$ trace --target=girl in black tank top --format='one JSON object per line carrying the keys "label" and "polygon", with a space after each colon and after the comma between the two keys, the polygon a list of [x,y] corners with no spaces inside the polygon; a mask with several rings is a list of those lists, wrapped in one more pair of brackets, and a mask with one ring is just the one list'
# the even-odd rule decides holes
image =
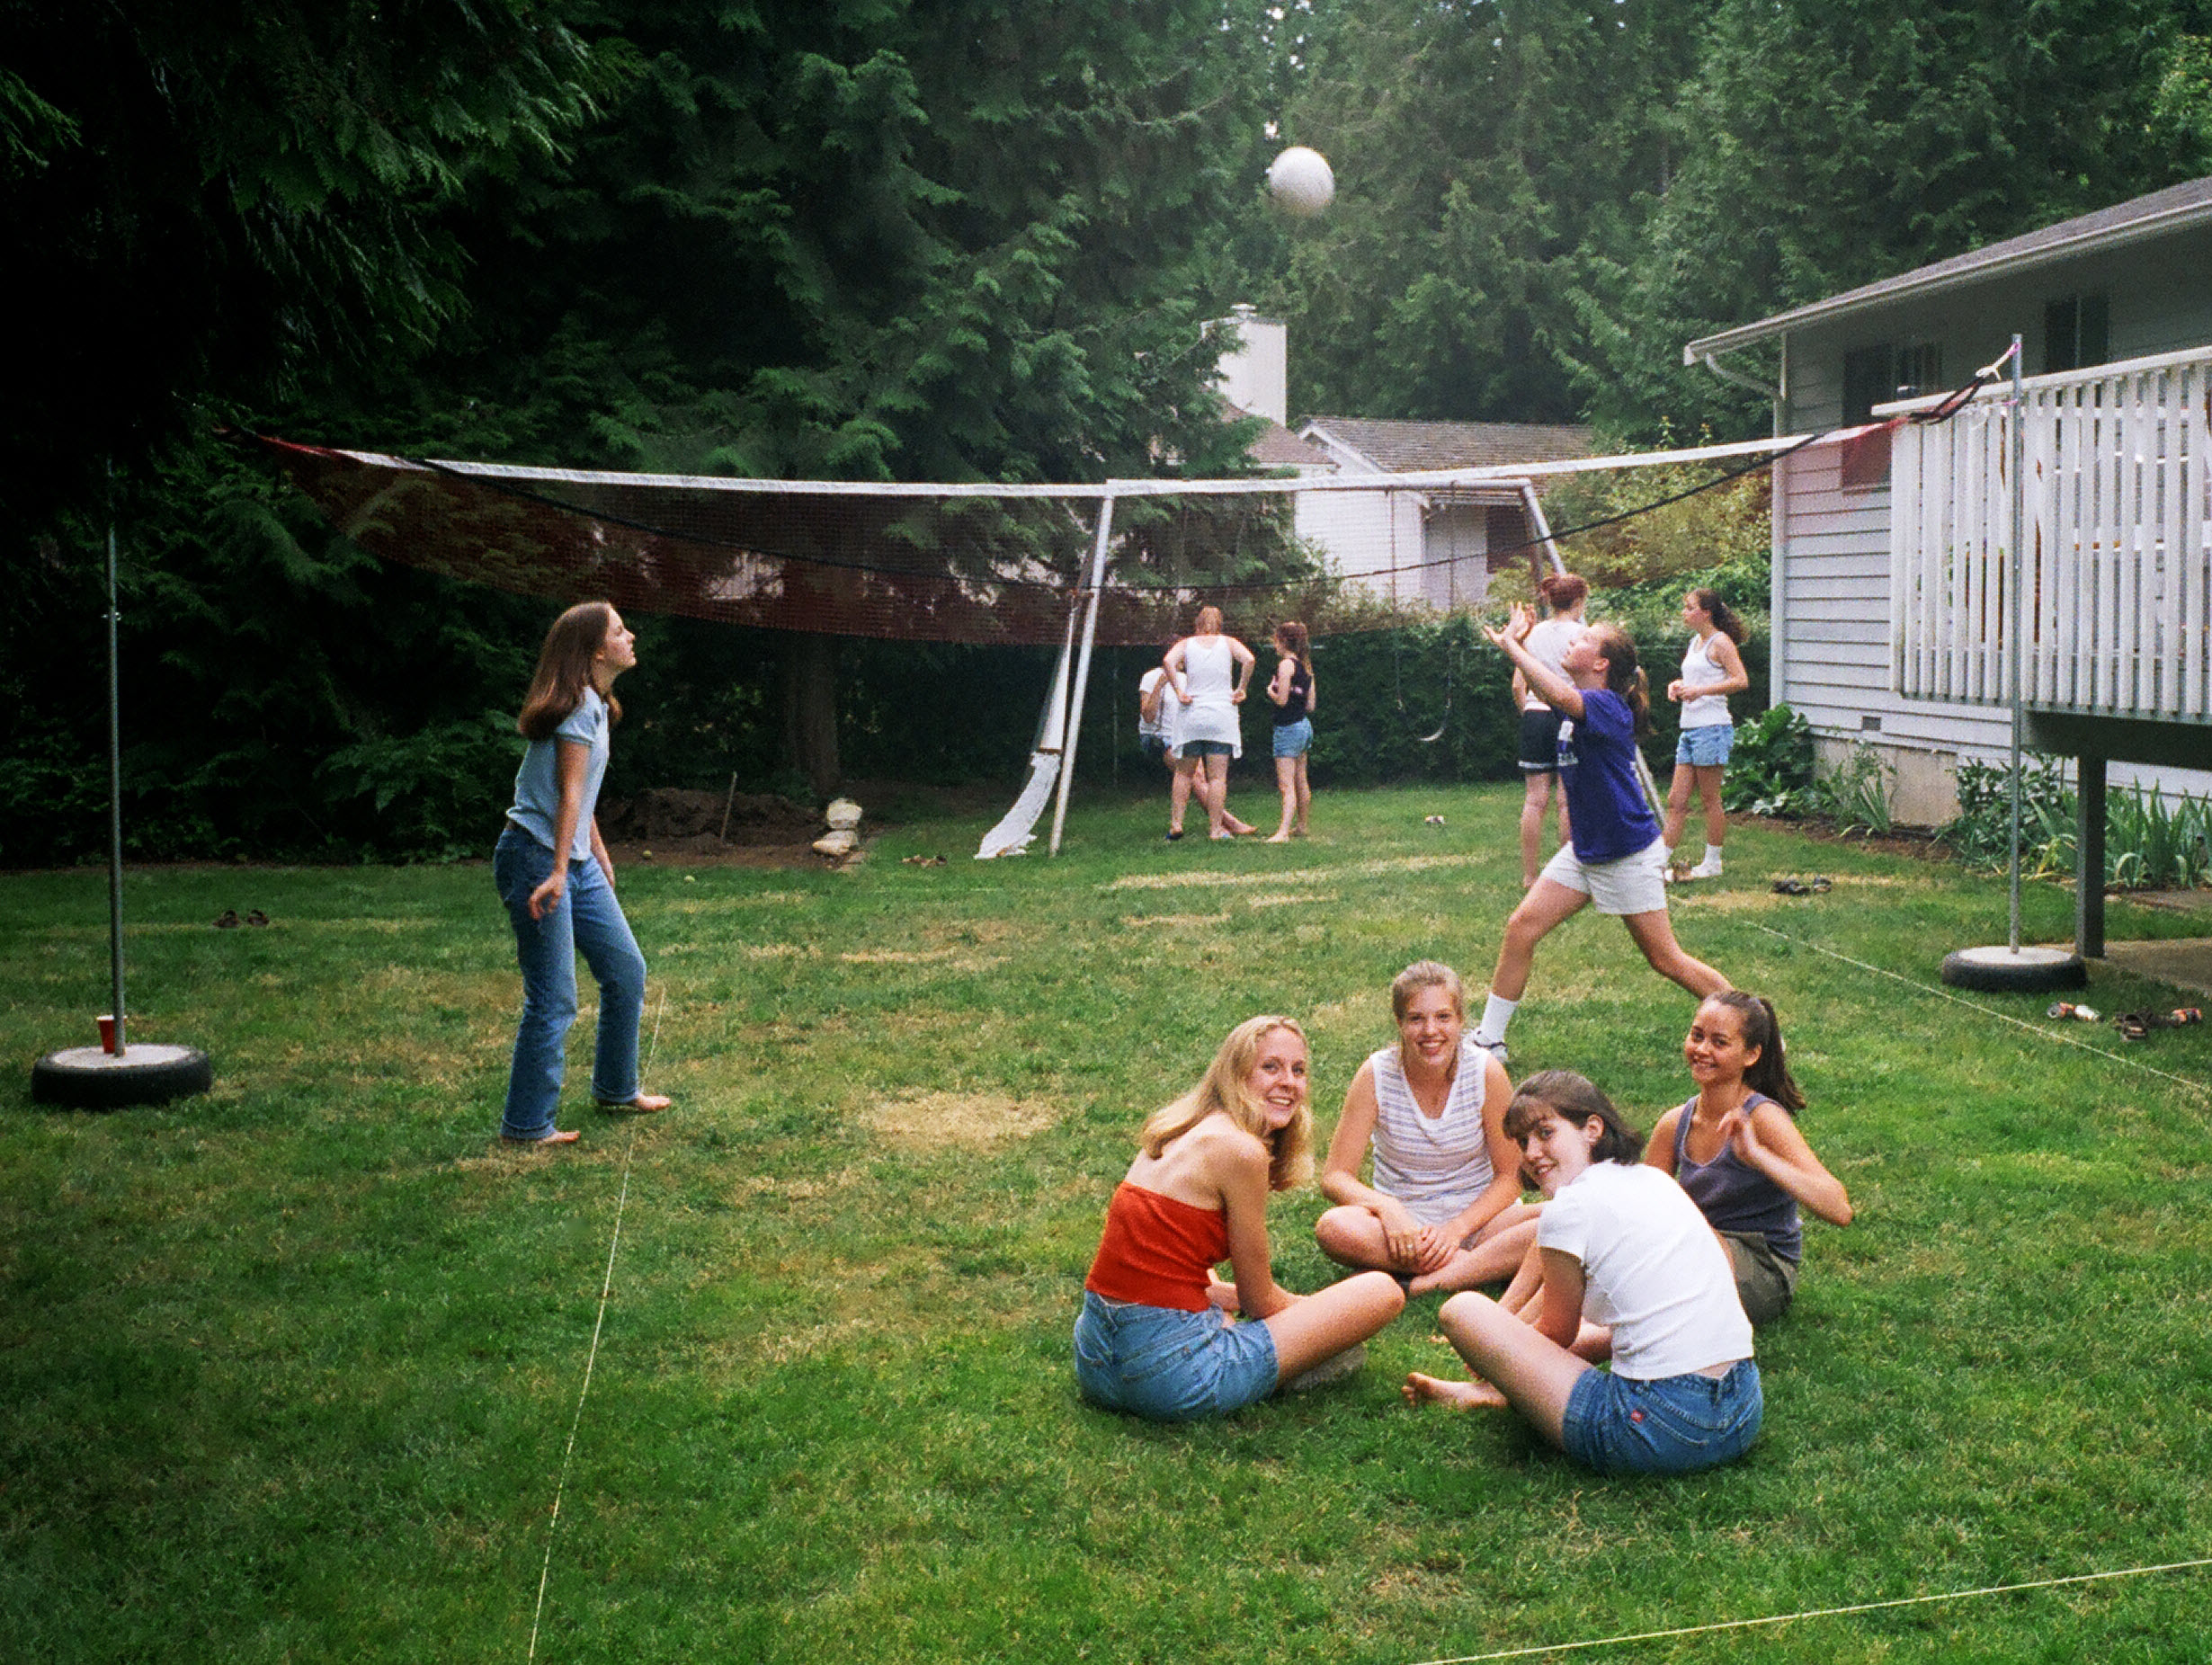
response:
{"label": "girl in black tank top", "polygon": [[1306,627],[1299,621],[1285,621],[1274,633],[1273,645],[1282,658],[1265,691],[1278,708],[1273,719],[1273,754],[1282,805],[1281,824],[1268,841],[1280,843],[1307,832],[1312,791],[1307,774],[1307,753],[1311,744],[1315,685]]}

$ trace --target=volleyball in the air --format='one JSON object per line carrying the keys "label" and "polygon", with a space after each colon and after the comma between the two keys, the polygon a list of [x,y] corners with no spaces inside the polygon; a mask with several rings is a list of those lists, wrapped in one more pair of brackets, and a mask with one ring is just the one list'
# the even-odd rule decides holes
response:
{"label": "volleyball in the air", "polygon": [[1317,215],[1332,201],[1334,191],[1333,175],[1326,159],[1316,150],[1302,146],[1287,148],[1277,156],[1268,171],[1268,183],[1273,203],[1281,211],[1293,218],[1305,218]]}

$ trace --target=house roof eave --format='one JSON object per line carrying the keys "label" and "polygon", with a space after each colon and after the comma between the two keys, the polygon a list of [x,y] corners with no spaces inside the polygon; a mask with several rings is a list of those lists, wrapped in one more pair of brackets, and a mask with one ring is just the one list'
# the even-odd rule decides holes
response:
{"label": "house roof eave", "polygon": [[[2212,220],[2212,189],[2202,193],[2118,224],[2103,223],[2066,236],[2059,227],[2004,242],[1687,343],[1681,350],[1683,366],[1694,367],[1703,361],[1770,341],[1811,325],[1833,322],[1901,301],[1922,298],[1998,274],[2029,271],[2059,261],[2115,249]],[[2210,180],[2197,184],[2212,188]]]}

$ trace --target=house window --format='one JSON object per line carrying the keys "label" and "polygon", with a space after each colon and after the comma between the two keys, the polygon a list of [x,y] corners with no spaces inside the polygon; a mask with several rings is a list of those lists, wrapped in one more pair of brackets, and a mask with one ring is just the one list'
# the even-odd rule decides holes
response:
{"label": "house window", "polygon": [[1900,398],[1913,397],[1946,390],[1943,377],[1941,347],[1936,343],[1923,343],[1901,349],[1897,356],[1895,374],[1897,385],[1894,396]]}
{"label": "house window", "polygon": [[[1871,421],[1872,406],[1896,397],[1898,356],[1891,344],[1884,343],[1846,352],[1844,356],[1842,380],[1842,424],[1849,427]],[[1841,484],[1847,487],[1879,486],[1887,483],[1890,459],[1889,432],[1886,429],[1845,442],[1842,448]]]}
{"label": "house window", "polygon": [[2044,368],[2047,373],[2088,368],[2109,361],[2109,298],[2102,293],[2063,298],[2047,303],[2045,309],[2045,342]]}

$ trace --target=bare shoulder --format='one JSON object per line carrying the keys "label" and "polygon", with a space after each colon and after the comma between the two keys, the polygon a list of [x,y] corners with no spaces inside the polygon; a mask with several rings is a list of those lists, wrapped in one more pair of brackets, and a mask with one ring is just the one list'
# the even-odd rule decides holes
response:
{"label": "bare shoulder", "polygon": [[1226,1116],[1218,1113],[1207,1117],[1184,1135],[1192,1160],[1210,1172],[1222,1178],[1254,1168],[1264,1173],[1271,1161],[1268,1146],[1258,1137],[1236,1126]]}

